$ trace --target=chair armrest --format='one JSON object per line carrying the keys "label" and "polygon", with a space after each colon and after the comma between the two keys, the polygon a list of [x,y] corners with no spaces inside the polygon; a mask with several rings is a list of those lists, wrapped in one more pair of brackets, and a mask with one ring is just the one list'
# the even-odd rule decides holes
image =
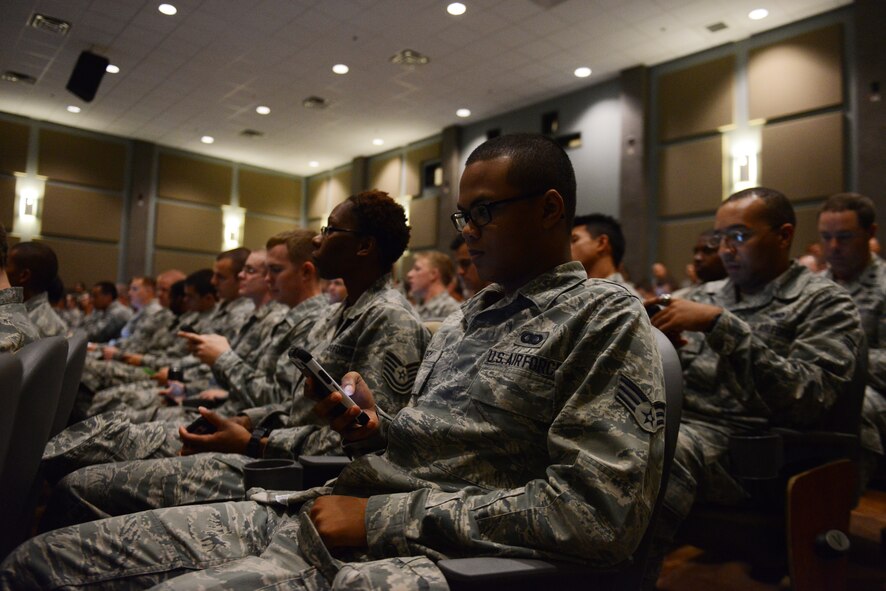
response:
{"label": "chair armrest", "polygon": [[589,567],[565,563],[558,563],[541,560],[491,557],[476,557],[440,560],[437,564],[453,591],[472,591],[476,589],[485,589],[506,588],[510,591],[517,589],[533,589],[543,584],[550,585],[559,581],[561,577],[573,577],[577,578],[590,571]]}
{"label": "chair armrest", "polygon": [[315,456],[303,455],[298,458],[299,463],[304,467],[303,480],[305,489],[323,485],[329,480],[337,477],[344,467],[350,463],[351,459],[345,456]]}

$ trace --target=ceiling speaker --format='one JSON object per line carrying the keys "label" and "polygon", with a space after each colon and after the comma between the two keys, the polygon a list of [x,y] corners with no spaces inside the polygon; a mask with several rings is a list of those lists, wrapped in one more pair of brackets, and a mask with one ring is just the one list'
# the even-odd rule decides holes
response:
{"label": "ceiling speaker", "polygon": [[66,87],[70,92],[87,102],[91,102],[94,98],[109,63],[109,59],[88,51],[83,51],[79,57]]}

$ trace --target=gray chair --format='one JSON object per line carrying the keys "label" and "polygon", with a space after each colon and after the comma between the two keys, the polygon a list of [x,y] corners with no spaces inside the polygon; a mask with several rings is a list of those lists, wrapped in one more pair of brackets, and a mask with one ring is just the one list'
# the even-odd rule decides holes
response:
{"label": "gray chair", "polygon": [[5,556],[27,537],[36,503],[35,483],[44,449],[54,420],[65,369],[68,342],[61,336],[42,339],[24,346],[16,355],[23,368],[23,379],[20,400],[10,434],[11,440],[8,457],[0,474],[0,506],[5,515],[3,528],[0,532],[0,556]]}
{"label": "gray chair", "polygon": [[16,410],[19,403],[22,381],[22,367],[20,361],[11,353],[1,353],[0,358],[0,474],[2,474],[9,447]]}
{"label": "gray chair", "polygon": [[85,363],[88,341],[88,333],[84,330],[75,330],[68,340],[68,350],[65,371],[55,417],[50,432],[50,438],[62,431],[67,425],[74,405]]}
{"label": "gray chair", "polygon": [[663,473],[648,528],[636,550],[627,562],[605,570],[583,565],[542,560],[489,557],[462,558],[441,560],[437,564],[453,591],[504,589],[511,591],[537,589],[546,586],[557,588],[629,589],[635,590],[641,587],[650,552],[650,547],[667,484],[676,446],[682,411],[683,382],[681,365],[675,348],[663,333],[653,328],[663,365],[667,405],[666,412],[664,461]]}

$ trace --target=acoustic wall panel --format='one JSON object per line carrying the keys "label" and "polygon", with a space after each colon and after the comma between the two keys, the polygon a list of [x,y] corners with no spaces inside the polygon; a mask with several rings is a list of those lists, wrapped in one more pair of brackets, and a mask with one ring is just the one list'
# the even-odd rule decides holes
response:
{"label": "acoustic wall panel", "polygon": [[749,103],[749,118],[754,119],[770,119],[841,104],[843,100],[842,52],[843,38],[841,24],[806,33],[763,47],[752,50],[749,54],[748,71]]}
{"label": "acoustic wall panel", "polygon": [[245,218],[244,229],[244,246],[251,250],[264,249],[267,241],[270,237],[281,232],[293,230],[301,226],[295,221],[287,221],[274,220],[262,217],[254,216],[247,214]]}
{"label": "acoustic wall panel", "polygon": [[59,274],[65,286],[72,286],[76,281],[81,281],[88,285],[105,280],[114,281],[117,275],[119,248],[114,244],[81,241],[77,240],[58,240],[50,238],[42,238],[38,241],[44,243],[54,250],[58,258],[59,266]]}
{"label": "acoustic wall panel", "polygon": [[158,187],[158,195],[165,198],[211,204],[230,204],[232,174],[232,166],[228,164],[221,164],[177,154],[161,152],[159,156]]}
{"label": "acoustic wall panel", "polygon": [[14,212],[15,192],[16,181],[15,177],[0,176],[0,224],[1,222],[9,233],[13,229]]}
{"label": "acoustic wall panel", "polygon": [[795,258],[800,256],[805,253],[806,247],[810,244],[819,242],[820,238],[818,233],[817,224],[818,212],[822,202],[821,203],[807,204],[795,208],[797,223],[791,250],[791,256]]}
{"label": "acoustic wall panel", "polygon": [[406,158],[405,185],[403,193],[411,195],[420,195],[422,191],[422,163],[426,162],[430,160],[435,160],[441,157],[441,143],[434,143],[407,151]]}
{"label": "acoustic wall panel", "polygon": [[302,184],[300,179],[276,174],[257,171],[249,169],[240,169],[238,174],[239,178],[239,205],[249,211],[281,216],[298,219],[301,215]]}
{"label": "acoustic wall panel", "polygon": [[[714,227],[714,217],[688,221],[672,222],[664,222],[659,227],[658,243],[655,261],[664,263],[672,275],[677,281],[681,281],[687,277],[685,270],[686,265],[692,262],[693,250],[699,234]],[[627,248],[630,248],[631,241],[643,238],[626,235]]]}
{"label": "acoustic wall panel", "polygon": [[325,217],[329,211],[328,203],[329,177],[323,176],[309,178],[308,185],[308,192],[307,215],[309,220],[323,219],[322,224],[325,224]]}
{"label": "acoustic wall panel", "polygon": [[719,127],[733,123],[734,83],[735,57],[731,55],[664,75],[660,78],[658,91],[659,138],[664,141],[716,131]]}
{"label": "acoustic wall panel", "polygon": [[413,250],[425,248],[435,248],[437,241],[438,196],[433,196],[411,200],[409,207],[409,222],[411,229],[409,248]]}
{"label": "acoustic wall panel", "polygon": [[401,165],[402,160],[400,156],[391,156],[372,159],[369,166],[369,189],[378,189],[386,192],[393,197],[401,195],[400,185]]}
{"label": "acoustic wall panel", "polygon": [[844,152],[843,117],[840,112],[821,115],[764,126],[762,131],[760,172],[761,184],[781,191],[793,200],[826,196],[844,190],[843,156]]}
{"label": "acoustic wall panel", "polygon": [[663,147],[660,154],[659,189],[659,215],[666,216],[713,211],[719,206],[723,196],[723,153],[721,135],[709,138]]}
{"label": "acoustic wall panel", "polygon": [[172,269],[177,269],[187,274],[206,268],[211,269],[215,259],[214,255],[191,253],[171,250],[157,249],[154,253],[152,272],[155,276],[162,272]]}
{"label": "acoustic wall panel", "polygon": [[27,125],[9,121],[0,120],[0,172],[26,172],[29,138],[29,129]]}
{"label": "acoustic wall panel", "polygon": [[44,192],[41,234],[83,238],[117,243],[121,237],[122,200],[120,196],[88,190],[75,189],[47,184]]}
{"label": "acoustic wall panel", "polygon": [[329,204],[330,210],[348,198],[351,194],[351,187],[352,173],[350,167],[334,173],[330,179],[329,192]]}
{"label": "acoustic wall panel", "polygon": [[157,203],[155,246],[159,248],[170,248],[211,253],[219,253],[222,244],[223,224],[222,211],[217,209],[201,208],[168,203]]}
{"label": "acoustic wall panel", "polygon": [[38,174],[46,176],[53,180],[104,189],[119,191],[123,190],[127,160],[127,147],[124,143],[95,138],[48,129],[40,129],[39,136]]}

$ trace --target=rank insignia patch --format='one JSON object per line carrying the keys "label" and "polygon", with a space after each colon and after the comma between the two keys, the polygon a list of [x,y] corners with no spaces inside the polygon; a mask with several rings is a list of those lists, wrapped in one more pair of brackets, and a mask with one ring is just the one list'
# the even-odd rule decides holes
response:
{"label": "rank insignia patch", "polygon": [[631,380],[620,374],[619,379],[618,391],[615,397],[628,411],[643,430],[653,434],[665,426],[665,403],[660,401],[651,402],[647,395]]}
{"label": "rank insignia patch", "polygon": [[408,396],[411,392],[420,364],[418,361],[410,364],[404,364],[397,355],[391,352],[386,352],[384,357],[383,364],[382,377],[387,384],[397,395],[404,396]]}

